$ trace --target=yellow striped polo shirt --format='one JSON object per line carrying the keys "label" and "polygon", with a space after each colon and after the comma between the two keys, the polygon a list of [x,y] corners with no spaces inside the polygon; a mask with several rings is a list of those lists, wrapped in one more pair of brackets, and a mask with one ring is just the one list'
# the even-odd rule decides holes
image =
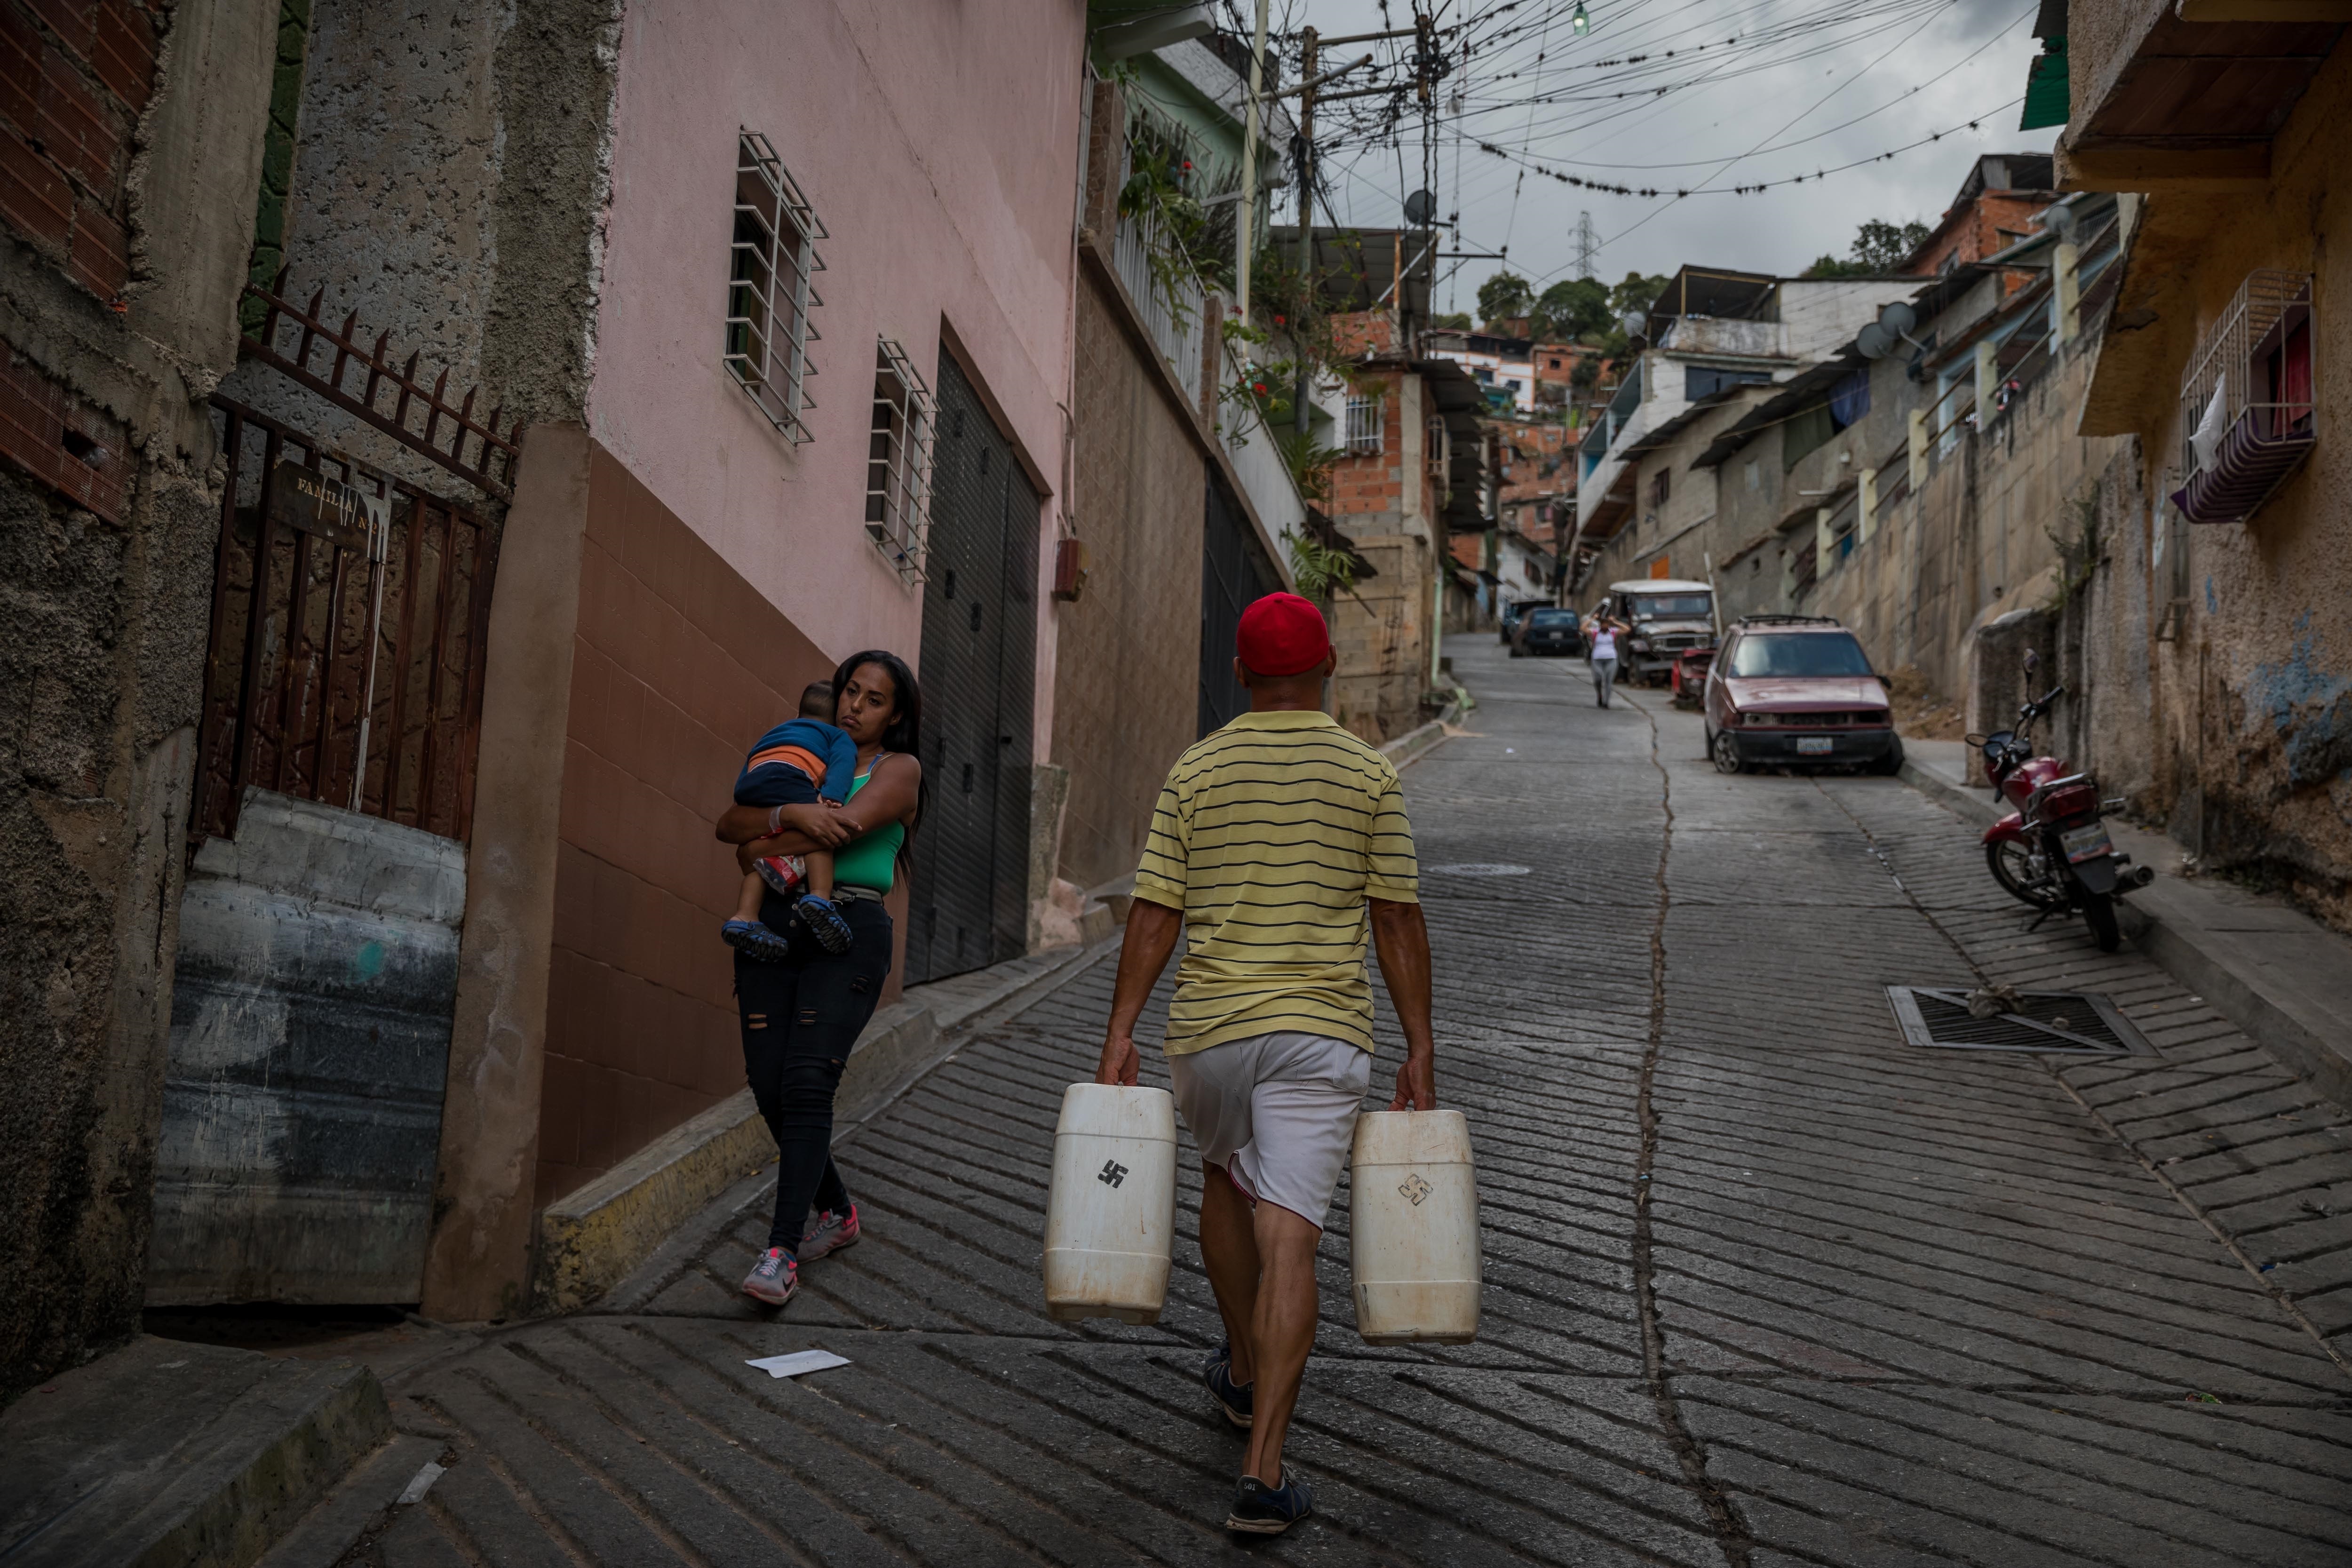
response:
{"label": "yellow striped polo shirt", "polygon": [[1398,776],[1390,761],[1320,711],[1246,712],[1191,747],[1173,766],[1158,801],[1136,880],[1135,896],[1183,911],[1187,932],[1164,1049],[1174,1056],[1276,1030],[1315,1033],[1373,1049],[1371,993],[1365,963],[1369,932],[1368,899],[1417,902],[1417,866]]}

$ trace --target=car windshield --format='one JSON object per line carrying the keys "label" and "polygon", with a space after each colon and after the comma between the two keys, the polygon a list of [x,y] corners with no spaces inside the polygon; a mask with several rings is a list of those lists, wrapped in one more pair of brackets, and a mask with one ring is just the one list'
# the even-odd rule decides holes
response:
{"label": "car windshield", "polygon": [[1527,617],[1533,626],[1549,626],[1575,624],[1578,617],[1574,611],[1558,607],[1544,607],[1527,611]]}
{"label": "car windshield", "polygon": [[1710,597],[1704,594],[1639,595],[1633,600],[1633,614],[1637,617],[1704,617],[1710,614]]}
{"label": "car windshield", "polygon": [[1753,634],[1741,637],[1732,658],[1730,674],[1735,677],[1822,677],[1867,676],[1873,673],[1866,656],[1850,633],[1810,633]]}

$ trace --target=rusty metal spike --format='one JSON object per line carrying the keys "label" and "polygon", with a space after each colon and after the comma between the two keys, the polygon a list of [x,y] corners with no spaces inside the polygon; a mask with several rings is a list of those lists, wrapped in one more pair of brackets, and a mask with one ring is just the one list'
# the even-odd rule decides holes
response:
{"label": "rusty metal spike", "polygon": [[283,264],[273,280],[271,292],[282,297],[290,274],[290,262]]}
{"label": "rusty metal spike", "polygon": [[389,334],[387,330],[378,334],[370,357],[378,365],[383,364]]}
{"label": "rusty metal spike", "polygon": [[305,313],[314,320],[318,317],[320,308],[323,300],[323,284],[314,290]]}
{"label": "rusty metal spike", "polygon": [[405,382],[414,384],[415,373],[421,355],[421,351],[412,353],[401,373],[401,378]]}
{"label": "rusty metal spike", "polygon": [[[433,445],[437,431],[437,424],[446,407],[444,395],[448,371],[445,365],[440,372],[428,401],[428,417],[423,438],[428,447]],[[463,434],[462,426],[458,433],[457,446],[458,449],[462,448]]]}

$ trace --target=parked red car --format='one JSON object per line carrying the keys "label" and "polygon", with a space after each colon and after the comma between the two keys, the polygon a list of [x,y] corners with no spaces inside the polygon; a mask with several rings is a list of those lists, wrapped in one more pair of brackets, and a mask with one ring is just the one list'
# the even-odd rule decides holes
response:
{"label": "parked red car", "polygon": [[1853,634],[1832,618],[1790,616],[1750,616],[1734,624],[1708,672],[1703,699],[1708,752],[1719,772],[1738,774],[1757,766],[1832,764],[1862,767],[1874,773],[1894,774],[1902,765],[1903,750],[1892,722],[1889,693]]}

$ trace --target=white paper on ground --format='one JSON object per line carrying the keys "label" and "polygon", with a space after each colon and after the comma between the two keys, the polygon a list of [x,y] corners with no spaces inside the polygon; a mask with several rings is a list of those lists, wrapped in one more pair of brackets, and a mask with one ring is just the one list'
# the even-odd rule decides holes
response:
{"label": "white paper on ground", "polygon": [[821,1350],[810,1350],[747,1361],[745,1364],[765,1371],[773,1378],[781,1379],[848,1364],[848,1358]]}
{"label": "white paper on ground", "polygon": [[440,1475],[445,1473],[445,1468],[437,1463],[429,1461],[423,1465],[396,1500],[398,1505],[410,1506],[419,1502]]}

